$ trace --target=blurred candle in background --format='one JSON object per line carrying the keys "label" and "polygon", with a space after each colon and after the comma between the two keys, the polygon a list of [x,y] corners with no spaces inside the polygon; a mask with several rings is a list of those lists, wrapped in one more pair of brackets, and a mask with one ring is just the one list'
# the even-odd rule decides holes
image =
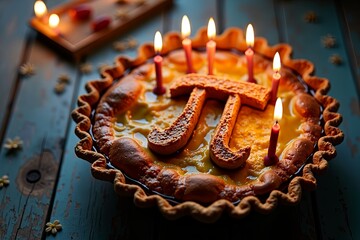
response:
{"label": "blurred candle in background", "polygon": [[60,19],[58,15],[56,14],[51,14],[49,18],[49,27],[53,29],[56,35],[59,36],[60,34],[60,30],[58,28],[59,22],[60,24]]}
{"label": "blurred candle in background", "polygon": [[37,0],[34,5],[34,11],[37,18],[44,20],[43,17],[44,19],[44,17],[47,13],[47,8],[44,2],[40,0]]}
{"label": "blurred candle in background", "polygon": [[213,40],[216,35],[216,30],[215,23],[213,18],[210,18],[208,24],[207,33],[209,41],[207,42],[206,46],[208,62],[208,73],[209,75],[213,75],[213,68],[215,55],[216,47],[216,42]]}
{"label": "blurred candle in background", "polygon": [[190,39],[188,37],[190,36],[191,32],[191,27],[190,22],[187,16],[185,14],[182,19],[181,29],[182,39],[183,37],[182,43],[185,54],[186,59],[187,63],[187,73],[193,73],[195,72],[193,68],[192,61],[192,43]]}

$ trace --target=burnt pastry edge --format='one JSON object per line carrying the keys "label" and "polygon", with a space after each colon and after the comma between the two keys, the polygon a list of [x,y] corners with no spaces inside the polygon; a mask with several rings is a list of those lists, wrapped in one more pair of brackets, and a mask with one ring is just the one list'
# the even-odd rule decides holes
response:
{"label": "burnt pastry edge", "polygon": [[[152,44],[144,44],[139,48],[137,58],[133,59],[121,57],[115,59],[115,67],[102,70],[102,79],[91,81],[86,84],[87,93],[78,97],[78,106],[72,113],[73,120],[77,123],[75,133],[80,139],[75,148],[75,152],[77,156],[92,163],[91,171],[94,177],[114,183],[114,189],[120,195],[133,195],[135,205],[142,207],[150,207],[156,205],[164,216],[170,219],[175,219],[188,214],[202,222],[215,222],[225,211],[231,216],[237,218],[243,217],[250,213],[252,209],[262,213],[268,213],[275,209],[278,204],[297,204],[301,199],[302,188],[312,190],[316,188],[316,179],[314,174],[322,172],[327,168],[329,160],[336,156],[336,150],[334,146],[341,143],[344,137],[343,132],[338,128],[343,118],[337,111],[339,107],[339,101],[325,94],[331,89],[328,79],[310,76],[314,69],[313,64],[306,60],[294,60],[290,58],[292,50],[291,46],[284,44],[269,46],[266,39],[257,37],[255,41],[254,50],[271,59],[277,50],[281,56],[283,65],[293,69],[301,75],[304,80],[315,92],[314,96],[323,108],[324,134],[317,142],[318,150],[314,153],[312,162],[305,165],[300,175],[291,179],[288,185],[287,192],[276,190],[271,191],[265,201],[261,201],[257,196],[246,196],[236,205],[227,200],[220,199],[206,206],[190,201],[186,201],[173,205],[160,195],[147,195],[141,187],[133,184],[127,184],[124,176],[120,170],[107,168],[106,160],[103,154],[94,151],[94,144],[90,133],[92,112],[93,107],[99,102],[101,93],[112,85],[113,80],[123,75],[126,69],[138,66],[155,55]],[[232,48],[243,52],[247,48],[243,31],[237,28],[229,28],[221,35],[215,38],[218,48],[225,49]],[[163,54],[181,47],[181,38],[179,33],[169,33],[165,35]],[[270,177],[269,188],[281,184],[281,169],[277,173],[273,171],[263,176],[264,181]],[[193,40],[193,47],[206,46],[206,28],[201,28]]]}

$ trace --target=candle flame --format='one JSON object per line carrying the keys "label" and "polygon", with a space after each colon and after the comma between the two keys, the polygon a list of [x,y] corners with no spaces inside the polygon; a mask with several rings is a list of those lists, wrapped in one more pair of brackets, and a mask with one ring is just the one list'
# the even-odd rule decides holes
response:
{"label": "candle flame", "polygon": [[210,18],[208,23],[207,34],[209,39],[213,39],[216,35],[216,28],[215,23],[213,18]]}
{"label": "candle flame", "polygon": [[253,47],[254,43],[254,30],[252,24],[250,24],[247,26],[246,35],[246,42],[249,47]]}
{"label": "candle flame", "polygon": [[160,53],[162,49],[162,37],[160,32],[158,30],[155,34],[154,41],[154,49],[156,53]]}
{"label": "candle flame", "polygon": [[56,14],[51,14],[49,18],[49,26],[52,28],[56,28],[59,24],[60,20],[58,15]]}
{"label": "candle flame", "polygon": [[281,67],[281,63],[280,56],[278,52],[276,52],[276,53],[273,60],[273,69],[275,72],[279,72]]}
{"label": "candle flame", "polygon": [[40,17],[44,16],[47,12],[47,8],[44,2],[40,0],[37,0],[34,5],[34,11],[36,16],[40,18]]}
{"label": "candle flame", "polygon": [[187,38],[191,33],[191,28],[189,19],[185,14],[182,19],[181,29],[181,33],[183,38]]}
{"label": "candle flame", "polygon": [[277,98],[275,105],[274,114],[274,119],[276,122],[280,121],[282,117],[283,111],[282,101],[281,98]]}

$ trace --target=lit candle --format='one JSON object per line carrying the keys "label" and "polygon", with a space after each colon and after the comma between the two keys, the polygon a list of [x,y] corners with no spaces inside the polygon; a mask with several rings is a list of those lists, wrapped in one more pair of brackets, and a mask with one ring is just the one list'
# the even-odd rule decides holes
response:
{"label": "lit candle", "polygon": [[264,159],[264,164],[265,166],[269,166],[274,164],[278,162],[278,158],[276,155],[276,149],[278,137],[280,130],[280,126],[278,122],[281,120],[282,116],[283,109],[282,106],[282,102],[280,98],[279,97],[276,101],[274,112],[274,117],[275,123],[272,127],[271,132],[269,145],[268,152],[267,156]]}
{"label": "lit candle", "polygon": [[153,91],[155,94],[160,95],[164,94],[166,91],[167,90],[163,87],[162,78],[162,60],[163,60],[160,54],[160,53],[162,49],[162,37],[159,31],[157,31],[154,38],[154,48],[156,55],[153,60],[154,61],[156,76],[156,85]]}
{"label": "lit candle", "polygon": [[37,0],[34,5],[34,11],[37,18],[41,19],[45,16],[47,12],[47,8],[44,2],[40,0]]}
{"label": "lit candle", "polygon": [[193,73],[195,72],[192,65],[192,43],[190,39],[188,37],[190,36],[191,32],[191,28],[189,20],[187,16],[185,14],[182,19],[181,30],[183,40],[182,43],[185,54],[186,59],[187,63],[187,73]]}
{"label": "lit candle", "polygon": [[254,44],[254,32],[253,27],[250,23],[247,27],[246,34],[246,42],[248,46],[248,48],[245,52],[246,57],[247,61],[248,73],[248,82],[256,83],[256,81],[253,76],[253,60],[254,52],[252,48]]}
{"label": "lit candle", "polygon": [[273,69],[274,73],[272,79],[271,98],[270,102],[271,104],[275,104],[277,97],[278,88],[281,76],[279,72],[281,67],[280,55],[277,51],[276,53],[273,60]]}
{"label": "lit candle", "polygon": [[60,31],[59,31],[58,27],[60,20],[58,15],[56,14],[51,14],[49,18],[49,24],[50,28],[52,28],[56,34],[56,35],[60,35]]}
{"label": "lit candle", "polygon": [[206,47],[208,60],[208,73],[209,75],[213,75],[213,70],[214,60],[216,48],[216,43],[213,39],[216,35],[216,30],[215,23],[213,18],[210,18],[208,25],[207,32],[207,33],[209,40],[207,43]]}

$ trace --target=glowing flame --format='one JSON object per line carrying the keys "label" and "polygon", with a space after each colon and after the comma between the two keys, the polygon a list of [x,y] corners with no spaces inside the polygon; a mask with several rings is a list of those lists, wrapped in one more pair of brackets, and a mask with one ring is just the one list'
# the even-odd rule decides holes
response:
{"label": "glowing flame", "polygon": [[154,41],[154,49],[156,53],[160,53],[162,49],[162,37],[160,32],[158,30],[155,34]]}
{"label": "glowing flame", "polygon": [[34,5],[34,11],[36,16],[40,18],[40,17],[44,16],[47,12],[47,8],[44,2],[40,0],[37,0]]}
{"label": "glowing flame", "polygon": [[181,33],[183,38],[187,38],[191,33],[191,28],[189,19],[185,14],[182,19],[181,29]]}
{"label": "glowing flame", "polygon": [[273,68],[274,72],[279,72],[281,67],[281,65],[280,56],[278,52],[276,52],[276,53],[273,60]]}
{"label": "glowing flame", "polygon": [[277,98],[274,111],[274,119],[276,122],[280,121],[282,117],[283,111],[282,101],[281,98]]}
{"label": "glowing flame", "polygon": [[60,20],[58,15],[56,14],[51,14],[49,18],[49,26],[52,28],[56,28],[59,24]]}
{"label": "glowing flame", "polygon": [[208,23],[207,34],[209,39],[213,39],[216,35],[216,30],[215,23],[213,18],[210,18]]}
{"label": "glowing flame", "polygon": [[246,42],[249,47],[253,47],[254,43],[254,30],[252,24],[250,24],[247,26],[246,35]]}

